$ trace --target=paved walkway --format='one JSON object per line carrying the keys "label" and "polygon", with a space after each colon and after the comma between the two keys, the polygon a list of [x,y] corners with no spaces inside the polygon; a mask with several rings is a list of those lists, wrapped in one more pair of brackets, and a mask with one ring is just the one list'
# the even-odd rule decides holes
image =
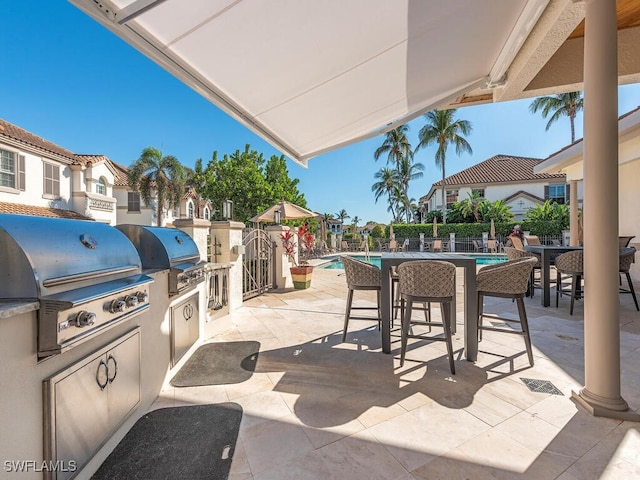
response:
{"label": "paved walkway", "polygon": [[[375,321],[351,320],[346,343],[341,342],[346,293],[344,271],[316,268],[310,290],[273,292],[247,301],[227,319],[227,329],[209,341],[255,340],[261,344],[256,371],[249,380],[239,384],[191,388],[166,388],[155,405],[159,407],[197,403],[237,402],[245,410],[231,470],[231,480],[338,479],[498,479],[525,478],[570,480],[640,478],[640,424],[592,417],[569,400],[571,391],[583,386],[583,303],[578,301],[573,316],[568,316],[569,299],[562,299],[560,308],[541,308],[538,289],[534,298],[525,300],[534,344],[535,367],[529,367],[522,337],[486,332],[476,364],[464,361],[462,308],[458,308],[458,331],[454,338],[457,375],[450,375],[444,342],[414,341],[409,347],[404,368],[399,368],[399,337],[392,338],[393,354],[381,354],[380,335]],[[622,397],[637,411],[640,406],[640,313],[635,311],[630,294],[621,296]],[[516,306],[509,300],[487,299],[485,312],[516,317]],[[523,383],[522,378],[550,381],[562,394],[534,393]],[[357,303],[375,305],[373,293],[356,291]]]}

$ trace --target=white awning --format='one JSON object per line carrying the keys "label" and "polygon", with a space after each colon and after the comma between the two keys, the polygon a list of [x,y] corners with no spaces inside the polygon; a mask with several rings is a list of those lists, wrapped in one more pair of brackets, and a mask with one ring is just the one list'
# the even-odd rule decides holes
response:
{"label": "white awning", "polygon": [[550,0],[165,0],[69,0],[77,6],[291,158],[305,166],[308,159],[327,151],[379,134],[478,87],[500,85],[508,67]]}

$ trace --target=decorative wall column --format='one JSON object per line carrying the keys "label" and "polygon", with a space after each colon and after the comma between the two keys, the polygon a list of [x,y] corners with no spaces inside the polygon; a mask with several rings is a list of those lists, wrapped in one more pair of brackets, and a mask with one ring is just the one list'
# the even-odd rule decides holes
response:
{"label": "decorative wall column", "polygon": [[183,219],[177,219],[173,221],[173,225],[186,233],[193,239],[197,246],[202,260],[208,261],[207,256],[208,242],[209,228],[212,223],[208,220],[192,218],[185,218]]}
{"label": "decorative wall column", "polygon": [[[281,225],[274,225],[266,228],[265,230],[270,236],[272,240],[276,245],[275,255],[273,259],[275,263],[276,276],[274,287],[279,289],[286,288],[293,288],[293,283],[289,268],[294,265],[289,261],[282,245],[282,241],[280,235],[285,232],[290,230],[290,227]],[[294,236],[296,244],[298,243],[296,230],[293,229]],[[297,249],[294,256],[297,262]]]}
{"label": "decorative wall column", "polygon": [[570,240],[569,244],[572,246],[576,246],[579,244],[578,207],[578,180],[571,180],[570,183]]}
{"label": "decorative wall column", "polygon": [[242,249],[243,244],[242,233],[245,226],[243,222],[227,221],[216,221],[212,222],[208,222],[211,247],[211,262],[230,266],[229,273],[229,304],[230,312],[242,306],[243,298],[243,258]]}
{"label": "decorative wall column", "polygon": [[584,191],[584,272],[589,286],[585,298],[585,387],[571,396],[593,415],[629,420],[640,421],[640,416],[629,409],[627,402],[621,397],[618,271],[618,173],[617,22],[615,1],[587,0],[585,6],[584,70]]}

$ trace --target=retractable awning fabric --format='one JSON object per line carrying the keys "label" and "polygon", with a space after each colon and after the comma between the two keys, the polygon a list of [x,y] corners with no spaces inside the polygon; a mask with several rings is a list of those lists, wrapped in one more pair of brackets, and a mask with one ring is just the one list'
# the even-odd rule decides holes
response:
{"label": "retractable awning fabric", "polygon": [[69,0],[77,6],[298,163],[306,166],[308,159],[328,151],[384,132],[479,86],[498,84],[549,0],[313,0],[100,0]]}

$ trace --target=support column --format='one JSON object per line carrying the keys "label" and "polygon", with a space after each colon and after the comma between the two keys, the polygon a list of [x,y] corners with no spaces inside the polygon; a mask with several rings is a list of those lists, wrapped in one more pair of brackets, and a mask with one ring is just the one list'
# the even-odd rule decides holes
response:
{"label": "support column", "polygon": [[229,309],[232,311],[242,306],[243,298],[243,241],[242,234],[244,227],[244,223],[232,221],[215,221],[209,223],[210,249],[210,257],[209,261],[216,265],[229,265]]}
{"label": "support column", "polygon": [[618,277],[618,197],[617,66],[617,33],[616,2],[612,0],[587,0],[585,8],[584,73],[584,246],[584,263],[585,279],[589,286],[585,298],[585,387],[571,396],[593,415],[637,421],[640,417],[629,409],[627,402],[621,397],[620,374],[620,345]]}
{"label": "support column", "polygon": [[578,180],[571,180],[570,183],[570,244],[572,246],[577,246],[579,243],[579,231],[578,220]]}

